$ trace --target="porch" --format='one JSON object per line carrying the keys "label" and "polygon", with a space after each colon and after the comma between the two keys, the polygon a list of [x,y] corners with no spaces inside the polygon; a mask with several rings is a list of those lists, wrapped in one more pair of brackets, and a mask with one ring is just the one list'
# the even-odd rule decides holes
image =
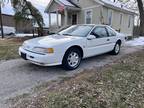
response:
{"label": "porch", "polygon": [[[76,6],[75,7],[72,3],[72,6],[68,6],[64,4],[58,2],[57,4],[57,2],[53,0],[52,4],[51,2],[50,5],[47,7],[46,12],[47,14],[48,12],[49,20],[49,31],[52,33],[54,33],[71,25],[78,24],[79,15],[80,9],[81,11],[80,7]],[[52,20],[56,22],[53,25]],[[56,15],[54,18],[52,14],[55,14]]]}

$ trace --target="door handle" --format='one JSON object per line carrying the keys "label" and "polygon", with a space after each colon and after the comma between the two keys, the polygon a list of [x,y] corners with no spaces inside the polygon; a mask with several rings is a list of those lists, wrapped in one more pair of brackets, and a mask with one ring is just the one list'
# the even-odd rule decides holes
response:
{"label": "door handle", "polygon": [[110,39],[107,39],[107,41],[110,41]]}

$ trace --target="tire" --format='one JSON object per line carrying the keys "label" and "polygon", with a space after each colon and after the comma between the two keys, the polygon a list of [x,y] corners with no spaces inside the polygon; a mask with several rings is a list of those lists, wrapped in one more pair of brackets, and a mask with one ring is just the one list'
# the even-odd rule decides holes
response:
{"label": "tire", "polygon": [[115,46],[111,53],[114,55],[118,55],[120,51],[121,45],[121,44],[117,42],[115,45]]}
{"label": "tire", "polygon": [[63,59],[62,64],[63,68],[67,70],[73,70],[79,67],[80,63],[81,63],[82,55],[79,49],[75,48],[72,48],[67,51],[66,52]]}

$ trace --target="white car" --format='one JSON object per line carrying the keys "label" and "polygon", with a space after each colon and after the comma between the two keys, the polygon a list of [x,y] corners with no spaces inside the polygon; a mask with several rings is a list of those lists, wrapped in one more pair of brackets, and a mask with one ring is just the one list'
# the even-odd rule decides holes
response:
{"label": "white car", "polygon": [[76,69],[80,64],[82,59],[109,52],[112,52],[112,54],[117,55],[120,51],[121,44],[122,45],[125,41],[125,37],[124,35],[119,33],[110,27],[106,25],[96,25],[90,24],[92,25],[74,25],[56,34],[44,37],[41,37],[25,41],[23,44],[19,49],[19,55],[26,60],[27,60],[37,65],[46,66],[63,65],[64,68],[70,70]]}

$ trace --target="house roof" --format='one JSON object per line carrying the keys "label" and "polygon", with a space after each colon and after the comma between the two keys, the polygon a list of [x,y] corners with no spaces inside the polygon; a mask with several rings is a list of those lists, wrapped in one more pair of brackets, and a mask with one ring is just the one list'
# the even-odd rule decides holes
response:
{"label": "house roof", "polygon": [[70,0],[55,0],[55,1],[64,5],[65,6],[78,7],[79,7],[79,6]]}
{"label": "house roof", "polygon": [[[133,14],[137,14],[132,10],[127,8],[127,6],[119,2],[113,2],[110,0],[92,0],[104,6],[115,9],[121,11]],[[46,9],[48,9],[53,1],[54,1],[60,4],[65,6],[70,7],[81,8],[76,4],[74,3],[70,0],[51,0]]]}
{"label": "house roof", "polygon": [[66,6],[70,6],[74,7],[76,6],[69,1],[67,0],[57,0],[60,2],[64,5]]}
{"label": "house roof", "polygon": [[70,7],[74,9],[75,8],[76,9],[80,9],[80,7],[76,4],[72,2],[69,0],[50,0],[49,4],[48,5],[45,10],[46,13],[47,11],[51,5],[53,1],[54,3],[54,1],[61,5],[66,7]]}
{"label": "house roof", "polygon": [[130,9],[125,5],[119,2],[113,2],[110,0],[99,0],[104,3],[104,6],[115,9],[129,13],[134,14],[136,14],[135,11],[134,11],[131,9]]}

